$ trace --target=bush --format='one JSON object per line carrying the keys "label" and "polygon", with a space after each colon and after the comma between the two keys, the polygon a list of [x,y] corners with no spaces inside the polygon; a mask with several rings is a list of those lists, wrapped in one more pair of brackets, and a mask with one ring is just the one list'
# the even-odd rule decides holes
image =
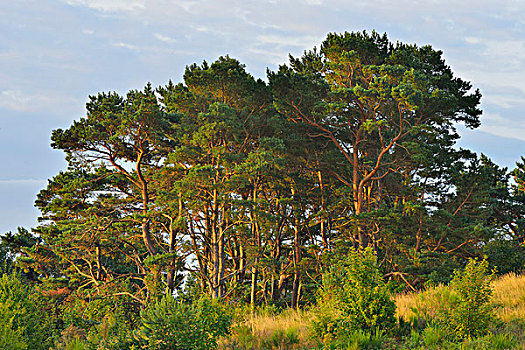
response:
{"label": "bush", "polygon": [[84,330],[73,325],[71,325],[65,329],[61,333],[62,337],[57,343],[53,350],[88,350],[88,346],[85,340],[86,335]]}
{"label": "bush", "polygon": [[115,350],[132,349],[137,344],[137,340],[133,339],[133,334],[134,322],[128,318],[125,312],[117,309],[112,313],[106,315],[102,321],[94,327],[92,327],[87,337],[87,341],[91,346],[92,348],[108,350]]}
{"label": "bush", "polygon": [[231,323],[231,318],[224,305],[206,298],[202,298],[192,304],[186,304],[176,301],[172,296],[164,296],[160,301],[150,304],[141,314],[141,320],[142,324],[135,337],[149,349],[170,350],[186,350],[213,349],[217,347],[217,338],[228,333]]}
{"label": "bush", "polygon": [[0,349],[29,349],[33,350],[44,349],[48,349],[50,344],[51,338],[50,332],[51,328],[48,322],[47,313],[39,307],[41,297],[35,293],[27,286],[23,284],[15,274],[5,274],[0,279]]}
{"label": "bush", "polygon": [[451,308],[445,311],[440,318],[440,322],[451,336],[461,339],[470,339],[482,336],[487,334],[494,319],[493,311],[493,307],[490,302],[492,291],[490,284],[494,277],[495,272],[489,273],[487,260],[479,261],[471,258],[464,270],[455,272],[451,285],[458,298]]}
{"label": "bush", "polygon": [[354,330],[347,333],[341,335],[335,340],[325,345],[324,349],[330,349],[337,350],[341,349],[354,350],[358,350],[367,349],[372,350],[377,349],[381,349],[382,344],[385,340],[384,336],[380,335],[374,335],[367,332],[362,331],[358,330]]}
{"label": "bush", "polygon": [[323,276],[323,283],[320,295],[320,309],[326,309],[335,308],[335,322],[331,322],[321,311],[317,322],[314,326],[318,333],[333,333],[334,336],[338,337],[358,331],[362,331],[371,335],[379,335],[392,329],[395,324],[395,304],[390,297],[390,293],[379,269],[376,256],[371,247],[360,251],[350,247],[347,256],[339,256],[339,261],[333,264],[329,272]]}
{"label": "bush", "polygon": [[296,330],[292,329],[285,330],[278,330],[273,333],[268,339],[262,339],[262,348],[267,349],[285,349],[292,348],[294,345],[299,343],[299,339]]}
{"label": "bush", "polygon": [[97,291],[86,289],[81,289],[71,292],[59,293],[63,288],[46,290],[46,295],[53,295],[59,306],[59,321],[63,330],[62,335],[56,345],[59,349],[68,349],[72,347],[79,347],[80,342],[84,342],[90,349],[130,349],[134,343],[132,330],[137,328],[140,321],[140,304],[129,300],[129,296],[117,296],[112,294],[119,290],[127,291],[125,284],[111,286],[111,289],[103,286]]}

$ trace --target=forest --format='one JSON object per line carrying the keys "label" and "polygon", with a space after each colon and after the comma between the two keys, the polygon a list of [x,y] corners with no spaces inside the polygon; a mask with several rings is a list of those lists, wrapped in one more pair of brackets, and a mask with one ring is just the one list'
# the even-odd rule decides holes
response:
{"label": "forest", "polygon": [[[63,152],[69,167],[49,180],[34,202],[40,213],[38,227],[4,233],[0,238],[0,349],[328,349],[511,348],[525,343],[525,294],[516,304],[524,312],[513,319],[500,319],[492,298],[499,290],[493,285],[511,276],[518,282],[525,267],[525,158],[517,159],[515,169],[502,168],[484,155],[457,146],[459,125],[477,129],[482,121],[481,92],[454,74],[440,52],[430,47],[390,41],[385,33],[329,33],[321,45],[267,73],[267,80],[255,79],[239,61],[226,55],[211,63],[187,65],[182,82],[130,91],[125,95],[105,91],[89,97],[85,115],[67,128],[52,131],[51,147]],[[265,337],[255,331],[264,318],[268,321],[295,317],[295,329],[282,324]],[[402,314],[402,301],[411,296],[414,304]]]}

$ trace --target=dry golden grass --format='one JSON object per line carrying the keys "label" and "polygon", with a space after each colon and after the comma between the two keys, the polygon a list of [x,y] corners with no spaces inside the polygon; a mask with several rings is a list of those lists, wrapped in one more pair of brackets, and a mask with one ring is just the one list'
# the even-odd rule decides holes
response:
{"label": "dry golden grass", "polygon": [[420,316],[426,319],[433,319],[439,311],[447,308],[450,302],[454,297],[449,288],[443,285],[439,285],[436,287],[423,292],[415,293],[400,294],[395,297],[395,302],[397,307],[396,311],[397,317],[400,317],[407,321],[412,317],[417,316],[413,310],[418,310],[419,316]]}
{"label": "dry golden grass", "polygon": [[306,340],[309,336],[309,330],[311,318],[309,313],[305,311],[289,309],[278,315],[266,316],[256,315],[250,316],[246,323],[248,325],[252,328],[254,335],[263,338],[271,335],[278,331],[289,330],[294,330],[300,340]]}
{"label": "dry golden grass", "polygon": [[[232,336],[221,340],[219,349],[261,349],[268,348],[264,344],[272,341],[276,342],[280,339],[282,344],[277,347],[271,347],[278,349],[303,349],[305,345],[310,344],[311,340],[311,326],[312,314],[308,311],[288,309],[278,315],[258,314],[248,314],[244,319],[233,326],[233,332]],[[291,342],[290,339],[297,339]]]}
{"label": "dry golden grass", "polygon": [[[233,326],[233,334],[226,338],[221,339],[219,349],[311,349],[316,347],[316,342],[312,334],[312,322],[316,314],[315,312],[289,309],[277,315],[261,313],[253,314],[249,312]],[[525,323],[525,275],[519,276],[508,274],[498,278],[492,283],[493,291],[492,302],[498,306],[495,311],[497,317],[506,324],[506,331],[513,335],[517,342],[517,349],[525,349],[523,331]],[[418,293],[400,294],[395,297],[397,308],[397,315],[407,321],[422,319],[431,320],[442,309],[450,307],[450,304],[456,297],[449,287],[441,285],[434,288]],[[288,342],[290,334],[294,337],[295,342]],[[275,341],[280,341],[279,346],[275,345]]]}
{"label": "dry golden grass", "polygon": [[525,275],[518,276],[514,274],[508,274],[499,278],[493,282],[493,297],[492,299],[495,304],[501,306],[496,309],[496,314],[501,320],[506,322],[518,319],[525,320]]}
{"label": "dry golden grass", "polygon": [[[525,320],[525,275],[518,276],[514,274],[507,274],[496,279],[492,284],[493,291],[492,302],[499,306],[496,310],[496,316],[504,322],[520,319]],[[442,285],[436,287],[419,293],[400,294],[395,297],[397,308],[397,317],[403,317],[406,321],[415,315],[411,308],[419,309],[420,315],[433,317],[438,310],[447,307],[448,302],[454,298],[449,288]]]}

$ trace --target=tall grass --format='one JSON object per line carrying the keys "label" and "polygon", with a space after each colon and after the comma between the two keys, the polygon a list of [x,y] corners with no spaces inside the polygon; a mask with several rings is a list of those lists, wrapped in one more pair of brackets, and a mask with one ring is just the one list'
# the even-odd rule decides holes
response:
{"label": "tall grass", "polygon": [[505,322],[508,322],[520,319],[525,321],[525,275],[518,276],[514,274],[507,274],[493,282],[493,301],[497,306],[496,313],[499,319]]}
{"label": "tall grass", "polygon": [[[324,339],[316,339],[312,328],[313,322],[319,316],[318,311],[288,310],[278,313],[263,308],[254,313],[247,309],[240,311],[230,336],[223,338],[220,342],[219,349],[312,349],[321,348]],[[525,349],[525,275],[508,274],[495,279],[492,283],[492,303],[496,305],[495,314],[500,323],[494,328],[494,333],[482,338],[461,344],[453,344],[456,348],[489,349],[508,349],[512,343],[512,348]],[[434,319],[443,310],[449,307],[457,297],[448,286],[440,285],[419,293],[398,294],[395,298],[397,309],[397,316],[422,329],[428,326],[427,321]],[[412,338],[417,337],[420,344],[417,348],[431,348],[433,342],[437,342],[441,339],[436,328],[430,327],[422,333],[412,332]],[[400,338],[382,347],[384,348],[410,348],[410,337],[406,339]]]}
{"label": "tall grass", "polygon": [[232,327],[232,336],[223,338],[220,342],[219,349],[313,349],[315,346],[312,342],[311,327],[312,315],[309,311],[288,309],[280,313],[276,313],[271,310],[262,309],[252,312],[248,309],[244,309],[244,313]]}
{"label": "tall grass", "polygon": [[[497,306],[495,311],[497,318],[504,322],[519,320],[525,320],[525,275],[507,274],[494,280],[491,285],[493,292],[491,301]],[[454,296],[448,286],[438,285],[438,286],[419,293],[399,294],[395,299],[397,307],[397,316],[408,320],[414,317],[417,309],[419,313],[434,319],[436,312],[447,307],[454,298]]]}

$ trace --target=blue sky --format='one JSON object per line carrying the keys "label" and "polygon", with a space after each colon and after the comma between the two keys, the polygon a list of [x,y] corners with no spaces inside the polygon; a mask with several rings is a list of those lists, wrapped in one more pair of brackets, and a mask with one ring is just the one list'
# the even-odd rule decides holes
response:
{"label": "blue sky", "polygon": [[64,155],[49,148],[52,129],[65,128],[83,115],[88,95],[103,91],[125,92],[131,89],[140,89],[149,81],[155,86],[180,81],[185,65],[214,60],[225,53],[240,60],[255,77],[265,78],[266,68],[275,69],[287,60],[288,53],[296,55],[319,44],[328,32],[372,30],[387,32],[391,40],[423,45],[430,44],[441,51],[457,76],[469,81],[482,92],[482,127],[473,131],[460,128],[462,139],[460,145],[486,154],[499,164],[510,167],[525,153],[525,6],[522,0],[479,1],[356,0],[352,1],[332,0],[242,0],[17,0],[0,2],[0,165],[0,234],[20,226],[30,227],[36,225],[38,211],[32,207],[37,192],[46,185],[46,181],[65,167]]}

